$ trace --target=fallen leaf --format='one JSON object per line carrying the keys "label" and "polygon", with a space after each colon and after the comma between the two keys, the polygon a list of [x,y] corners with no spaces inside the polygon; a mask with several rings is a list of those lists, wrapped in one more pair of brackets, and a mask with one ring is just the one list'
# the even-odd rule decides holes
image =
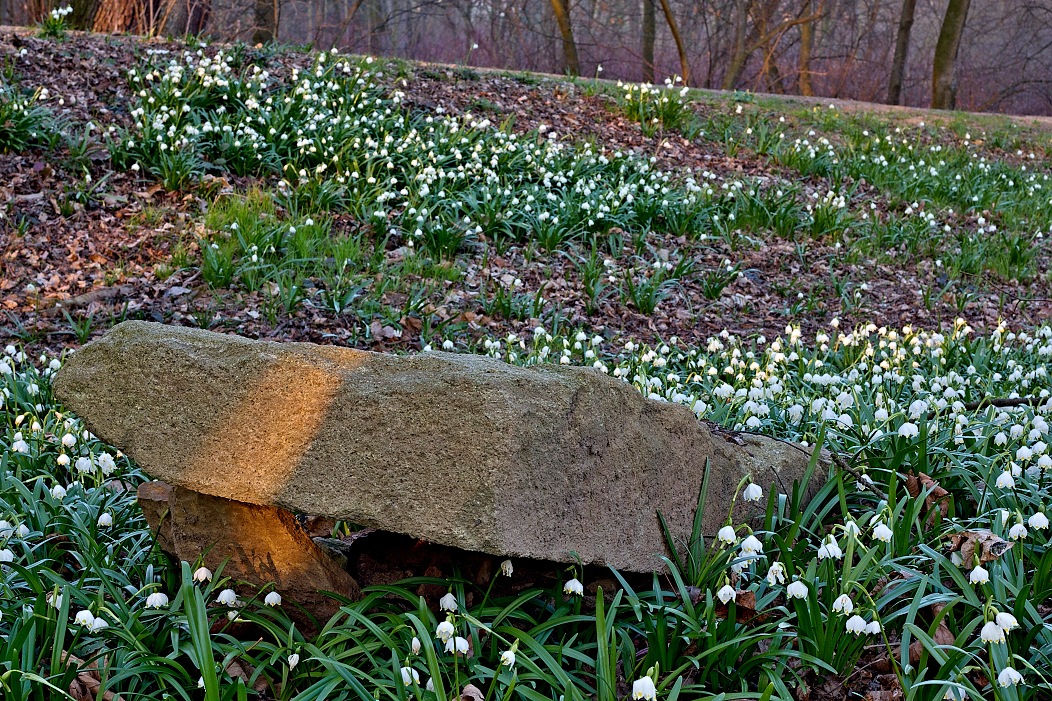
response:
{"label": "fallen leaf", "polygon": [[930,527],[934,522],[936,507],[943,517],[948,516],[950,493],[925,473],[914,474],[911,470],[906,477],[906,487],[911,497],[916,498],[925,493],[925,502],[928,515],[927,523]]}
{"label": "fallen leaf", "polygon": [[402,334],[401,330],[396,329],[391,326],[382,324],[381,320],[373,320],[370,325],[370,330],[373,337],[378,340],[385,340],[389,339],[400,338]]}
{"label": "fallen leaf", "polygon": [[226,672],[231,678],[240,679],[248,686],[250,685],[256,692],[261,694],[266,691],[269,685],[268,681],[265,677],[261,676],[256,680],[254,684],[250,684],[251,680],[251,676],[256,670],[246,662],[242,662],[235,659],[230,662],[226,668]]}
{"label": "fallen leaf", "polygon": [[461,701],[484,701],[485,697],[479,688],[472,684],[467,684],[464,688],[461,695]]}
{"label": "fallen leaf", "polygon": [[962,567],[966,570],[972,570],[976,564],[976,556],[978,556],[978,564],[984,564],[996,560],[1013,547],[1014,543],[1006,541],[987,529],[976,529],[958,533],[951,537],[951,545],[949,552],[959,552],[962,559]]}
{"label": "fallen leaf", "polygon": [[[748,590],[736,590],[736,596],[734,601],[736,622],[744,624],[761,622],[767,619],[766,614],[757,612],[756,605],[755,592]],[[714,615],[720,618],[727,619],[729,612],[729,607],[722,604],[717,601],[714,608]]]}

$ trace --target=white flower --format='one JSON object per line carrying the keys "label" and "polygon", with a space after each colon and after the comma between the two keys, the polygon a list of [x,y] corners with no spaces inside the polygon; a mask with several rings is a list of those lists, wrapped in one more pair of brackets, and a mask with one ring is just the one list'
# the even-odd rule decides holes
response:
{"label": "white flower", "polygon": [[995,483],[996,487],[1002,489],[1010,489],[1015,487],[1015,482],[1011,472],[1005,469],[998,477]]}
{"label": "white flower", "polygon": [[103,452],[95,459],[104,476],[109,476],[114,471],[116,467],[114,459],[109,453]]}
{"label": "white flower", "polygon": [[28,454],[30,450],[28,443],[23,440],[19,439],[13,442],[11,446],[11,450],[16,453],[24,454]]}
{"label": "white flower", "polygon": [[93,624],[95,619],[94,615],[88,610],[81,610],[75,615],[74,624],[90,628]]}
{"label": "white flower", "polygon": [[877,635],[881,633],[881,624],[877,621],[871,621],[866,626],[866,633],[872,635]]}
{"label": "white flower", "polygon": [[778,583],[784,583],[785,579],[785,570],[782,563],[775,561],[771,566],[766,576],[766,578],[770,586],[774,586]]}
{"label": "white flower", "polygon": [[726,583],[717,593],[716,596],[725,606],[728,602],[736,599],[736,593],[733,587]]}
{"label": "white flower", "polygon": [[836,598],[833,604],[833,611],[846,615],[850,615],[854,608],[853,604],[850,598],[847,594],[842,594]]}
{"label": "white flower", "polygon": [[232,589],[228,588],[221,591],[215,600],[219,604],[227,606],[234,606],[237,602],[237,597],[235,591]]}
{"label": "white flower", "polygon": [[823,542],[818,551],[818,558],[821,559],[831,558],[839,560],[843,557],[843,553],[834,536],[829,534]]}
{"label": "white flower", "polygon": [[988,643],[1005,643],[1005,637],[1003,629],[994,621],[990,621],[985,624],[981,630],[980,637],[983,642]]}
{"label": "white flower", "polygon": [[70,460],[69,456],[64,453],[59,455],[56,459],[56,461],[59,466],[66,467],[70,464]]}
{"label": "white flower", "polygon": [[442,348],[448,351],[454,349],[454,344],[452,340],[446,340],[442,343]]}
{"label": "white flower", "polygon": [[729,525],[726,525],[719,529],[717,535],[717,539],[724,544],[730,545],[735,543],[737,539],[735,531],[733,527]]}
{"label": "white flower", "polygon": [[51,493],[52,497],[58,500],[63,500],[67,493],[67,491],[65,488],[60,485],[57,485],[52,488]]}
{"label": "white flower", "polygon": [[169,599],[166,594],[159,592],[154,592],[147,597],[145,604],[147,608],[161,608],[167,606],[169,603]]}
{"label": "white flower", "polygon": [[984,584],[989,582],[989,574],[987,570],[980,565],[976,565],[972,570],[969,577],[970,584]]}
{"label": "white flower", "polygon": [[1018,522],[1013,525],[1009,531],[1009,537],[1014,540],[1022,539],[1026,537],[1028,532],[1025,525],[1021,522]]}
{"label": "white flower", "polygon": [[1001,687],[1006,688],[1010,686],[1014,686],[1022,682],[1023,678],[1022,674],[1010,666],[1006,666],[998,675],[998,682]]}
{"label": "white flower", "polygon": [[873,536],[879,541],[887,543],[891,542],[893,535],[893,531],[882,520],[874,527]]}
{"label": "white flower", "polygon": [[439,600],[439,609],[445,611],[456,612],[458,607],[457,601],[455,596],[452,592],[448,592]]}
{"label": "white flower", "polygon": [[751,534],[742,541],[741,547],[743,555],[763,555],[763,546],[760,540]]}
{"label": "white flower", "polygon": [[76,437],[70,433],[66,433],[61,440],[62,445],[68,448],[72,448],[76,443]]}
{"label": "white flower", "polygon": [[467,639],[463,637],[457,636],[446,641],[445,651],[449,653],[460,654],[466,654],[469,650],[469,643]]}
{"label": "white flower", "polygon": [[653,679],[649,676],[645,676],[633,682],[632,699],[636,701],[655,701],[657,692]]}
{"label": "white flower", "polygon": [[1049,520],[1043,512],[1036,512],[1031,516],[1030,516],[1027,522],[1030,527],[1036,530],[1042,530],[1049,527]]}
{"label": "white flower", "polygon": [[63,602],[64,596],[62,593],[57,595],[53,592],[50,592],[47,596],[46,600],[51,606],[57,610],[61,608]]}
{"label": "white flower", "polygon": [[516,659],[516,653],[510,649],[505,651],[501,654],[500,663],[505,666],[510,667],[514,666]]}
{"label": "white flower", "polygon": [[929,406],[924,400],[915,400],[910,405],[908,411],[910,418],[915,419],[919,419],[927,413]]}
{"label": "white flower", "polygon": [[420,680],[419,673],[414,669],[410,667],[401,667],[401,677],[404,685],[408,686],[412,684],[419,684]]}
{"label": "white flower", "polygon": [[14,562],[14,554],[12,550],[5,548],[0,550],[0,563],[9,562]]}
{"label": "white flower", "polygon": [[1017,619],[1012,614],[1005,612],[996,613],[995,620],[996,624],[1005,632],[1009,632],[1019,626]]}
{"label": "white flower", "polygon": [[418,637],[413,636],[410,647],[412,655],[419,655],[421,648],[421,642]]}
{"label": "white flower", "polygon": [[101,514],[98,519],[97,523],[99,527],[109,527],[113,525],[113,519],[110,513],[106,512]]}
{"label": "white flower", "polygon": [[98,632],[104,629],[109,627],[109,623],[100,616],[94,618],[90,627],[91,632]]}
{"label": "white flower", "polygon": [[508,577],[512,576],[513,572],[513,565],[511,559],[506,559],[500,563],[500,568],[503,575]]}
{"label": "white flower", "polygon": [[265,604],[273,607],[280,606],[282,602],[282,598],[280,594],[276,591],[272,591],[267,594],[264,600]]}
{"label": "white flower", "polygon": [[295,653],[288,655],[287,661],[290,671],[295,668],[300,660],[300,656]]}
{"label": "white flower", "polygon": [[429,691],[433,693],[435,692],[434,681],[433,683],[433,678],[429,678],[425,686],[425,690]]}
{"label": "white flower", "polygon": [[203,583],[210,581],[213,577],[213,573],[206,567],[202,566],[195,571],[192,577],[194,582]]}
{"label": "white flower", "polygon": [[787,595],[791,598],[805,599],[808,595],[808,588],[806,584],[800,580],[796,580],[789,584],[786,590]]}
{"label": "white flower", "polygon": [[743,499],[748,502],[752,502],[759,501],[762,497],[762,489],[758,484],[750,483],[743,491]]}
{"label": "white flower", "polygon": [[846,622],[846,630],[851,633],[855,634],[857,636],[866,632],[867,624],[865,620],[858,615],[852,615]]}
{"label": "white flower", "polygon": [[79,457],[75,462],[75,468],[79,473],[83,474],[92,471],[92,463],[90,459],[86,457]]}
{"label": "white flower", "polygon": [[898,432],[899,436],[906,438],[913,438],[919,435],[919,429],[916,424],[909,422],[903,423]]}
{"label": "white flower", "polygon": [[436,638],[440,640],[444,643],[449,641],[455,635],[455,627],[448,621],[444,621],[439,623],[436,629]]}
{"label": "white flower", "polygon": [[566,595],[575,596],[583,596],[583,592],[584,592],[582,583],[577,578],[573,578],[564,584],[563,590]]}

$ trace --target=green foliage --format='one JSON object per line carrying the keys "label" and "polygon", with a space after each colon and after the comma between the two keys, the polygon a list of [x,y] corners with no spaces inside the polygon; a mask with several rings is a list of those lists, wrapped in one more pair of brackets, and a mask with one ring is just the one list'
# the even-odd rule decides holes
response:
{"label": "green foliage", "polygon": [[[616,589],[597,588],[594,611],[561,585],[494,598],[491,583],[423,578],[368,589],[361,601],[347,602],[315,639],[304,639],[280,606],[218,572],[194,579],[195,564],[172,565],[156,551],[130,488],[144,478],[128,460],[95,439],[50,397],[50,378],[59,364],[42,357],[39,367],[12,347],[0,361],[4,400],[0,415],[0,682],[7,698],[47,699],[68,686],[76,670],[61,655],[100,661],[103,689],[126,696],[226,699],[260,698],[256,682],[265,682],[264,698],[324,699],[337,692],[355,698],[419,699],[452,697],[468,683],[501,699],[618,698],[626,684],[650,678],[661,699],[793,698],[793,688],[828,675],[848,676],[872,650],[906,651],[892,669],[907,698],[936,700],[953,688],[981,697],[1036,700],[1049,685],[1041,664],[1052,658],[1047,622],[1052,562],[1043,515],[1052,499],[1045,461],[1048,405],[965,408],[977,398],[1048,392],[1052,330],[976,338],[961,324],[950,334],[857,329],[834,340],[823,334],[806,344],[795,329],[770,344],[714,337],[704,350],[668,343],[651,348],[630,343],[617,355],[605,351],[603,337],[553,336],[540,329],[529,339],[487,340],[481,351],[525,365],[553,361],[587,364],[631,382],[650,397],[680,403],[730,429],[759,431],[848,455],[858,474],[826,467],[813,455],[810,471],[832,470],[818,493],[807,498],[799,483],[759,497],[767,504],[760,520],[729,523],[715,538],[702,532],[700,517],[685,543],[670,537],[669,571],[641,590],[615,572]],[[966,531],[984,528],[1015,543],[1003,556],[985,564],[990,580],[973,582],[972,568],[948,555],[945,544]],[[952,496],[945,517],[911,494],[904,483],[908,471],[929,475]],[[217,203],[211,224],[240,221],[246,229],[271,206],[262,200]],[[415,591],[422,584],[449,587],[457,610],[436,614]],[[1006,626],[1004,643],[981,641],[978,631],[999,613],[1012,613],[1019,626]],[[1001,687],[996,680],[1010,665],[1025,675],[1026,685]],[[707,503],[709,477],[705,477],[697,511],[734,506]],[[244,601],[220,604],[220,591],[237,590]],[[247,680],[231,673],[233,660],[249,673]],[[254,631],[249,641],[235,634],[246,625]],[[281,278],[282,290],[295,288],[295,278]],[[755,497],[738,485],[736,500]],[[1003,481],[1019,463],[1012,488]],[[563,577],[585,576],[573,567]]]}
{"label": "green foliage", "polygon": [[13,85],[0,85],[0,153],[20,153],[34,147],[50,145],[55,132],[50,112],[39,104],[42,92],[38,90],[30,95],[24,94]]}
{"label": "green foliage", "polygon": [[43,15],[39,29],[40,37],[49,38],[61,39],[65,37],[66,30],[68,29],[67,16],[73,13],[73,7],[68,5],[64,7],[51,9],[47,14]]}
{"label": "green foliage", "polygon": [[660,129],[674,131],[684,128],[693,117],[689,101],[685,99],[688,91],[686,87],[677,87],[682,81],[681,77],[666,78],[664,88],[645,84],[631,84],[619,83],[620,93],[617,97],[619,107],[628,118],[639,123],[645,135],[652,136]]}

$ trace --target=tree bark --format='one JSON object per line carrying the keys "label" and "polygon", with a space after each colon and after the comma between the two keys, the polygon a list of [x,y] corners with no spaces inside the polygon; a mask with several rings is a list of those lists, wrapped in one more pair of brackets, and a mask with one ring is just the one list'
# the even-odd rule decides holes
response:
{"label": "tree bark", "polygon": [[656,30],[656,14],[654,4],[655,0],[643,0],[643,15],[641,32],[642,44],[642,56],[643,82],[653,83],[655,79],[654,58]]}
{"label": "tree bark", "polygon": [[101,33],[112,33],[135,32],[139,29],[139,8],[134,0],[102,0],[94,16],[92,24],[92,30]]}
{"label": "tree bark", "polygon": [[955,109],[956,105],[957,79],[956,62],[970,4],[970,0],[950,0],[941,27],[936,46],[933,64],[932,94],[931,105],[932,109]]}
{"label": "tree bark", "polygon": [[[800,94],[806,96],[814,96],[811,80],[811,58],[814,41],[814,21],[801,23],[800,32],[800,46],[798,60],[798,89]],[[814,5],[813,0],[808,0],[807,9],[809,14]],[[821,4],[818,9],[819,14],[822,10]]]}
{"label": "tree bark", "polygon": [[564,60],[564,73],[575,76],[580,75],[580,69],[576,45],[573,33],[569,10],[570,10],[569,0],[551,0],[551,4],[562,39]]}
{"label": "tree bark", "polygon": [[195,36],[201,35],[204,32],[209,20],[211,11],[211,0],[188,0],[187,7],[186,35]]}
{"label": "tree bark", "polygon": [[675,16],[670,5],[669,0],[661,0],[662,9],[671,34],[675,43],[680,63],[681,77],[685,86],[689,86],[690,82],[690,66],[685,47]]}
{"label": "tree bark", "polygon": [[252,39],[253,43],[262,44],[273,42],[277,39],[279,15],[278,6],[279,0],[255,0],[255,25]]}
{"label": "tree bark", "polygon": [[889,80],[888,93],[886,102],[895,106],[901,102],[901,94],[908,54],[910,37],[915,15],[916,0],[903,0],[892,65]]}
{"label": "tree bark", "polygon": [[735,40],[730,62],[723,78],[721,86],[722,90],[732,90],[736,84],[747,59],[751,52],[747,44],[748,17],[750,0],[737,0],[737,17],[735,29]]}

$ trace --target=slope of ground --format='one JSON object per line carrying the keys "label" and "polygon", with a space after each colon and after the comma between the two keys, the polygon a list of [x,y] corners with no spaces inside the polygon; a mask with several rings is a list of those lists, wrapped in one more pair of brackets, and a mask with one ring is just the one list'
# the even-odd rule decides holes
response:
{"label": "slope of ground", "polygon": [[[1003,214],[994,205],[955,210],[942,185],[920,184],[915,193],[868,182],[865,128],[900,139],[911,160],[885,167],[915,173],[924,153],[946,148],[1026,174],[1044,173],[1046,132],[1004,120],[918,113],[785,105],[740,94],[679,97],[679,90],[665,90],[650,100],[671,99],[683,108],[668,129],[661,121],[647,129],[629,115],[640,96],[604,83],[391,62],[371,67],[377,90],[389,97],[398,92],[409,115],[456,116],[560,144],[589,144],[600,154],[632,153],[675,179],[692,178],[716,189],[709,209],[671,227],[662,215],[632,231],[616,226],[590,232],[570,231],[548,247],[482,230],[447,255],[406,257],[408,233],[393,211],[387,228],[340,208],[322,212],[333,232],[354,237],[369,254],[354,272],[355,301],[327,303],[325,275],[292,271],[285,281],[297,290],[287,304],[273,303],[282,280],[246,286],[238,274],[218,284],[201,276],[200,245],[215,236],[207,212],[239,192],[272,190],[275,180],[265,173],[238,175],[211,162],[173,192],[146,172],[116,167],[105,151],[114,130],[136,130],[131,113],[137,100],[127,70],[180,58],[187,47],[174,43],[88,35],[66,40],[40,39],[24,31],[0,34],[0,49],[13,94],[46,91],[37,103],[54,117],[52,143],[0,156],[4,277],[0,285],[8,335],[51,348],[80,342],[118,318],[143,318],[219,327],[254,336],[322,339],[413,348],[434,338],[476,338],[550,325],[587,325],[608,335],[702,339],[722,330],[773,336],[792,323],[811,330],[837,317],[850,324],[942,326],[961,316],[981,329],[1003,318],[1036,321],[1048,312],[1047,252],[1040,213],[1023,202]],[[239,65],[258,65],[277,77],[311,67],[310,54],[238,47],[192,47],[204,56],[233,52]],[[648,268],[672,258],[678,269],[656,281]],[[813,162],[821,158],[856,161],[839,173]],[[819,154],[803,163],[786,144],[798,142]],[[1017,253],[993,270],[993,248]],[[730,203],[723,195],[737,188],[755,194]],[[296,218],[279,202],[272,214],[280,219]],[[830,210],[817,226],[811,205]],[[994,234],[984,229],[1011,220]]]}

